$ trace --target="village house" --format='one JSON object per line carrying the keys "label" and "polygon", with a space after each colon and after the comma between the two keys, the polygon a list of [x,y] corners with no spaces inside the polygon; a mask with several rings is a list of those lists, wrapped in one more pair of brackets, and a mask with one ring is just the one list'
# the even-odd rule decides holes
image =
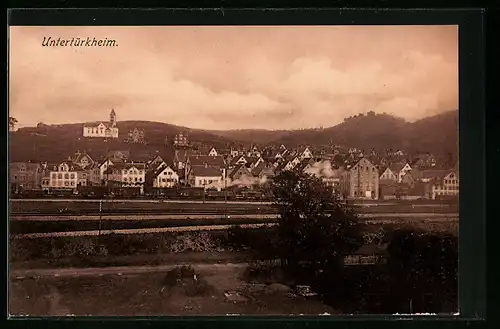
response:
{"label": "village house", "polygon": [[341,193],[345,198],[358,199],[378,199],[379,195],[379,178],[378,169],[370,162],[365,158],[363,158],[342,174],[339,182]]}
{"label": "village house", "polygon": [[105,181],[107,184],[112,183],[116,183],[120,186],[125,187],[140,187],[140,194],[144,194],[144,188],[146,171],[146,167],[144,163],[124,162],[119,163],[115,163],[107,168],[105,173],[106,177]]}
{"label": "village house", "polygon": [[237,149],[231,147],[231,151],[230,154],[231,158],[237,157],[237,156],[241,154],[241,151]]}
{"label": "village house", "polygon": [[434,180],[432,185],[431,196],[432,199],[444,199],[457,198],[459,195],[459,178],[456,172],[452,171],[448,171],[446,174],[441,177]]}
{"label": "village house", "polygon": [[257,177],[262,180],[263,179],[269,179],[275,176],[275,170],[274,166],[270,163],[261,162],[259,165],[252,169],[251,174],[255,177]]}
{"label": "village house", "polygon": [[102,185],[103,179],[102,175],[101,177],[100,164],[96,162],[91,166],[89,166],[84,169],[87,173],[87,185],[92,186],[97,186]]}
{"label": "village house", "polygon": [[301,164],[302,158],[297,156],[292,158],[287,161],[283,168],[283,170],[287,171],[289,170],[293,170],[300,162]]}
{"label": "village house", "polygon": [[191,187],[202,187],[205,189],[214,188],[219,191],[222,189],[223,179],[223,175],[222,175],[219,167],[209,166],[207,164],[203,165],[195,165],[191,166],[188,176],[188,182]]}
{"label": "village house", "polygon": [[399,183],[401,182],[404,175],[408,172],[412,170],[411,166],[406,162],[400,162],[396,163],[393,163],[389,165],[389,167],[391,171],[397,178],[397,182]]}
{"label": "village house", "polygon": [[257,146],[253,146],[246,152],[246,156],[249,157],[251,157],[256,158],[261,157],[262,153],[260,151]]}
{"label": "village house", "polygon": [[153,180],[153,184],[152,184],[154,188],[173,188],[179,184],[179,177],[175,170],[166,164],[162,164],[159,168],[155,169],[152,175]]}
{"label": "village house", "polygon": [[425,183],[430,182],[444,178],[450,171],[448,170],[436,169],[434,170],[424,170],[414,171],[412,174],[416,179],[421,181]]}
{"label": "village house", "polygon": [[98,138],[118,138],[119,131],[117,125],[116,114],[113,108],[110,113],[110,118],[109,122],[92,123],[88,123],[83,126],[83,137]]}
{"label": "village house", "polygon": [[86,151],[82,152],[78,151],[69,158],[69,160],[81,167],[83,169],[85,169],[93,166],[95,162],[90,155],[85,152]]}
{"label": "village house", "polygon": [[17,192],[22,189],[41,189],[42,170],[41,165],[37,163],[25,162],[14,162],[9,164],[10,188],[10,192]]}
{"label": "village house", "polygon": [[173,145],[176,147],[185,147],[189,146],[189,142],[187,133],[180,132],[174,136]]}
{"label": "village house", "polygon": [[412,168],[421,169],[421,170],[428,169],[432,169],[436,167],[436,163],[437,163],[436,159],[434,155],[430,153],[421,153],[423,154],[419,154],[415,157],[414,158],[412,162]]}
{"label": "village house", "polygon": [[75,190],[79,185],[85,186],[87,180],[86,176],[86,172],[80,167],[76,164],[69,160],[61,163],[50,171],[49,185],[49,189],[71,189]]}
{"label": "village house", "polygon": [[397,182],[398,178],[396,174],[392,171],[390,167],[385,167],[387,168],[381,169],[382,173],[379,178],[380,179],[380,183],[387,182]]}
{"label": "village house", "polygon": [[174,157],[174,165],[178,170],[185,169],[188,157],[197,155],[197,151],[189,150],[182,149],[180,150],[175,150]]}
{"label": "village house", "polygon": [[109,174],[112,172],[107,169],[113,166],[118,163],[122,163],[123,162],[119,161],[112,160],[108,158],[98,165],[99,175],[99,181],[107,181],[107,178],[109,178]]}
{"label": "village house", "polygon": [[252,169],[259,165],[259,164],[264,162],[264,160],[260,157],[248,157],[246,158],[246,162],[244,165],[248,168]]}
{"label": "village house", "polygon": [[212,147],[209,152],[208,155],[211,156],[215,157],[218,156],[218,153],[215,147]]}
{"label": "village house", "polygon": [[233,157],[229,163],[229,168],[231,169],[235,167],[244,164],[242,165],[246,165],[248,161],[245,156],[241,155],[239,156]]}
{"label": "village house", "polygon": [[238,180],[242,178],[243,177],[252,177],[252,175],[249,169],[243,164],[240,165],[236,167],[229,173],[228,178],[232,181]]}
{"label": "village house", "polygon": [[189,177],[190,171],[191,171],[191,167],[196,166],[203,166],[217,168],[222,176],[225,177],[226,173],[226,167],[224,157],[219,155],[218,156],[198,155],[194,155],[188,157],[185,168],[185,177]]}

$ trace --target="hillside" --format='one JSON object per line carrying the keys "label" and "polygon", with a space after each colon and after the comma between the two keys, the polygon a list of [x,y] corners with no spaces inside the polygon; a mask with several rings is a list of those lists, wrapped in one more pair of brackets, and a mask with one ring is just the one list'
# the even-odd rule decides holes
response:
{"label": "hillside", "polygon": [[271,143],[276,140],[284,137],[294,132],[287,130],[275,130],[253,129],[238,129],[240,130],[216,131],[218,130],[206,131],[213,134],[228,138],[234,141],[246,144],[250,144],[265,145]]}
{"label": "hillside", "polygon": [[275,145],[284,144],[288,146],[305,145],[320,145],[337,144],[369,150],[374,149],[380,152],[389,149],[403,149],[409,152],[431,152],[440,157],[446,157],[449,152],[456,158],[458,151],[458,111],[454,110],[430,117],[411,123],[407,122],[403,119],[386,114],[369,114],[355,116],[347,119],[342,123],[329,128],[293,131],[284,136],[279,136],[271,142]]}
{"label": "hillside", "polygon": [[[123,121],[118,123],[120,131],[120,138],[106,142],[102,139],[83,138],[82,131],[83,124],[46,125],[39,127],[22,128],[10,134],[10,161],[25,161],[29,160],[36,161],[59,161],[66,158],[77,150],[90,152],[94,158],[99,158],[107,154],[108,150],[129,150],[133,155],[151,153],[165,150],[165,136],[171,140],[178,132],[187,132],[191,141],[200,141],[220,148],[224,147],[231,142],[227,138],[202,131],[163,123],[143,121]],[[144,130],[148,145],[136,144],[131,144],[124,142],[129,131],[135,128]]]}
{"label": "hillside", "polygon": [[[120,139],[107,142],[99,139],[86,139],[82,137],[82,124],[71,124],[30,128],[22,128],[10,134],[10,153],[11,161],[44,160],[55,161],[66,158],[76,150],[87,151],[95,157],[104,156],[108,150],[130,150],[132,154],[154,153],[158,150],[165,150],[165,136],[171,140],[176,133],[187,132],[191,141],[196,141],[222,149],[230,145],[247,144],[284,144],[288,146],[307,145],[315,146],[333,144],[370,150],[403,149],[409,152],[431,152],[444,159],[450,152],[454,159],[458,153],[458,111],[455,110],[410,123],[400,118],[385,114],[372,113],[346,118],[343,123],[330,128],[287,131],[257,130],[210,131],[192,129],[163,123],[143,121],[119,121]],[[124,140],[128,132],[135,128],[144,130],[148,145],[137,145],[125,143]]]}

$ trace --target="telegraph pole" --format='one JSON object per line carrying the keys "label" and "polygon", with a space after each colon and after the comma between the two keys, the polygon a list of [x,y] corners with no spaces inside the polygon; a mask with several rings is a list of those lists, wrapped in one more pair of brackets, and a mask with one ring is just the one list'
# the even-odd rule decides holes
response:
{"label": "telegraph pole", "polygon": [[102,221],[102,203],[103,201],[101,197],[99,204],[99,222],[98,235],[99,239],[101,235]]}
{"label": "telegraph pole", "polygon": [[225,164],[224,177],[224,216],[227,220],[227,164]]}

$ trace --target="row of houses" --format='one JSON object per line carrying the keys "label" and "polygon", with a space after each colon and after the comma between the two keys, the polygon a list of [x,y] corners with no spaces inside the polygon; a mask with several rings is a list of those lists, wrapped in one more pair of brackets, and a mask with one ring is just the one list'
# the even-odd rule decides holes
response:
{"label": "row of houses", "polygon": [[172,154],[159,152],[145,158],[135,159],[126,151],[112,151],[104,159],[94,160],[91,155],[85,152],[77,152],[65,160],[55,163],[11,163],[10,170],[11,191],[15,192],[20,189],[75,189],[79,186],[98,186],[114,184],[124,187],[139,187],[142,194],[147,186],[158,188],[171,188],[179,185],[219,190],[236,185],[254,187],[262,184],[284,170],[298,170],[318,176],[341,197],[351,199],[427,198],[454,197],[458,196],[459,186],[458,172],[456,168],[444,169],[417,169],[422,167],[408,161],[395,162],[384,166],[382,162],[373,161],[373,157],[354,155],[348,156],[340,165],[321,154],[316,156],[308,146],[290,150],[282,145],[278,148],[261,152],[254,148],[245,153],[233,152],[227,155],[222,155],[213,147],[203,152],[185,149],[178,149]]}

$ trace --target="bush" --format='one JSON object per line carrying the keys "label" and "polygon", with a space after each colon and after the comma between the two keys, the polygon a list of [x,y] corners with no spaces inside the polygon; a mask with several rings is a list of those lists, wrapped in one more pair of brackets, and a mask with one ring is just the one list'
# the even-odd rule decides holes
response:
{"label": "bush", "polygon": [[191,232],[193,233],[182,234],[177,236],[175,242],[171,246],[171,251],[176,253],[189,251],[196,252],[211,252],[216,251],[219,249],[215,242],[215,240],[211,234],[206,232]]}
{"label": "bush", "polygon": [[192,297],[197,296],[204,296],[208,294],[213,291],[213,287],[210,286],[207,281],[202,278],[199,274],[197,274],[192,266],[183,266],[181,267],[176,267],[169,271],[167,273],[165,277],[162,281],[162,285],[167,287],[171,291],[175,288],[179,288],[183,291],[185,295]]}
{"label": "bush", "polygon": [[279,267],[274,266],[271,264],[260,263],[256,262],[252,262],[245,270],[243,275],[243,279],[249,282],[269,284],[277,282],[282,282],[286,280],[283,270]]}

